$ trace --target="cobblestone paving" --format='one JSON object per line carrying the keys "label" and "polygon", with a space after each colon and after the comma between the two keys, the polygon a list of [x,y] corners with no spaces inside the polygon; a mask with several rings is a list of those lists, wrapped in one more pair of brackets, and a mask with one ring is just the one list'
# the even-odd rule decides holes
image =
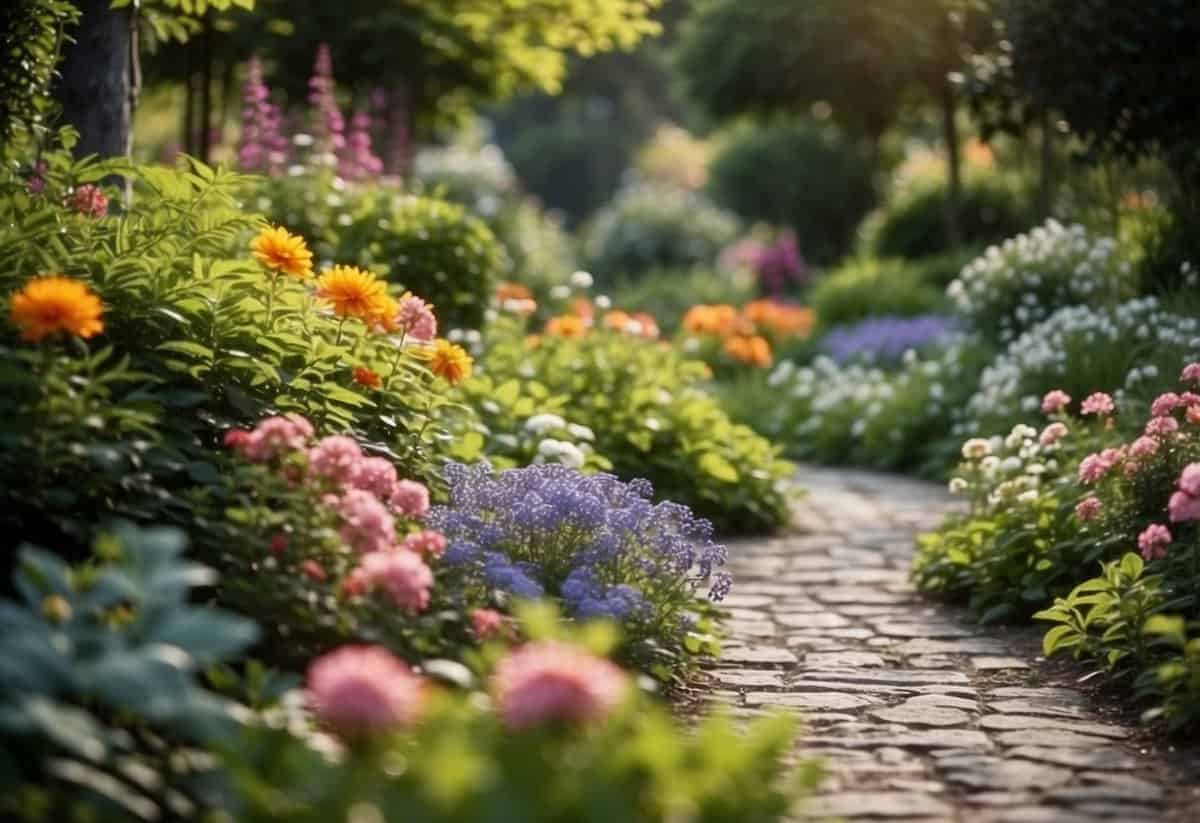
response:
{"label": "cobblestone paving", "polygon": [[715,700],[732,703],[739,714],[751,715],[776,706],[799,710],[806,726],[799,752],[824,757],[830,772],[817,797],[803,806],[803,819],[887,820],[970,823],[1200,822],[1200,775],[1193,755],[1157,750],[1134,724],[1101,713],[1077,684],[1079,671],[1051,671],[1038,656],[1038,630],[979,629],[963,619],[960,612],[922,599],[907,580],[915,533],[935,527],[951,503],[940,488],[908,479],[866,473],[805,468],[800,475],[809,495],[798,507],[799,535],[731,545],[735,590],[727,600],[729,640],[720,664],[713,669]]}

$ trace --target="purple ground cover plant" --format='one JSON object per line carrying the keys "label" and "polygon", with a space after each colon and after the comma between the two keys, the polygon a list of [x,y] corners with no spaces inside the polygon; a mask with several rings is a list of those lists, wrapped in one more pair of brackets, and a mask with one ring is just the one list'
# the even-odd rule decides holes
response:
{"label": "purple ground cover plant", "polygon": [[852,325],[836,327],[826,334],[821,343],[822,350],[839,363],[860,359],[875,363],[898,362],[907,350],[918,350],[937,342],[957,329],[955,319],[940,315],[929,314],[910,317],[888,316],[874,317]]}
{"label": "purple ground cover plant", "polygon": [[560,599],[568,613],[579,618],[607,617],[620,621],[631,640],[654,638],[662,642],[676,642],[687,629],[689,615],[699,595],[719,602],[731,588],[730,575],[720,570],[726,559],[726,548],[713,542],[711,522],[694,516],[685,505],[651,501],[652,487],[646,479],[627,482],[608,474],[585,475],[560,464],[542,464],[496,473],[489,466],[452,464],[443,471],[450,490],[450,504],[433,508],[426,519],[428,527],[442,532],[449,542],[442,564],[460,572],[468,582],[527,598],[550,596]]}

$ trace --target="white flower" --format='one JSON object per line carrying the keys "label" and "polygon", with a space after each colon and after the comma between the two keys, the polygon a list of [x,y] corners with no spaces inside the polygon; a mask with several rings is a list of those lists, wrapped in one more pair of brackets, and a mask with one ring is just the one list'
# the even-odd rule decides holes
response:
{"label": "white flower", "polygon": [[991,452],[990,442],[982,438],[972,438],[964,443],[961,451],[963,458],[970,460],[978,460],[988,456]]}
{"label": "white flower", "polygon": [[561,417],[557,415],[549,413],[542,413],[532,416],[526,420],[524,425],[525,429],[536,434],[540,434],[552,430],[562,429],[566,427],[566,421]]}
{"label": "white flower", "polygon": [[571,423],[567,425],[567,431],[574,437],[579,440],[590,441],[594,441],[594,433],[592,429],[584,425]]}
{"label": "white flower", "polygon": [[580,270],[573,273],[570,277],[570,284],[577,289],[588,289],[593,285],[594,280],[591,274],[585,271]]}
{"label": "white flower", "polygon": [[968,484],[966,480],[959,477],[955,477],[950,480],[948,486],[949,492],[953,494],[959,494],[963,492],[968,488]]}
{"label": "white flower", "polygon": [[551,297],[556,300],[563,300],[570,296],[571,291],[569,286],[559,285],[552,288],[550,292]]}
{"label": "white flower", "polygon": [[1024,492],[1023,492],[1017,496],[1017,500],[1022,503],[1034,503],[1038,498],[1038,490],[1029,490]]}
{"label": "white flower", "polygon": [[581,449],[569,442],[549,438],[540,442],[538,448],[538,456],[545,461],[555,461],[576,469],[582,468],[587,458]]}

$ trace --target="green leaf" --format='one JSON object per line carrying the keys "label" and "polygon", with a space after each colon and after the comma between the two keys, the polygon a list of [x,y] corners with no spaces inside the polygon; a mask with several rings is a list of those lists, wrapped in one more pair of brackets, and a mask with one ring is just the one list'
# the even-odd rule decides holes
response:
{"label": "green leaf", "polygon": [[701,456],[698,467],[708,475],[718,480],[728,483],[736,483],[739,479],[739,475],[735,467],[722,456],[714,452],[709,452]]}
{"label": "green leaf", "polygon": [[1063,647],[1066,642],[1073,636],[1078,637],[1073,627],[1066,625],[1060,625],[1050,629],[1043,638],[1042,646],[1044,655],[1051,656],[1058,648]]}

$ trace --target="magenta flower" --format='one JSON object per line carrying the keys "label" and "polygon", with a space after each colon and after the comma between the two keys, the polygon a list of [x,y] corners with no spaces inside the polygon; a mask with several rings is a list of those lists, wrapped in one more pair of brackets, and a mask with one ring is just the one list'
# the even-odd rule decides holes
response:
{"label": "magenta flower", "polygon": [[1178,481],[1178,489],[1189,496],[1200,498],[1200,463],[1192,463],[1185,467],[1182,471]]}
{"label": "magenta flower", "polygon": [[420,342],[431,342],[437,335],[437,321],[431,307],[427,302],[412,294],[405,294],[400,299],[398,312],[396,318],[396,324],[405,336]]}
{"label": "magenta flower", "polygon": [[288,452],[303,449],[314,433],[312,425],[304,418],[295,414],[289,414],[285,416],[276,416],[263,419],[249,434],[240,447],[241,453],[248,459],[254,462],[266,462]]}
{"label": "magenta flower", "polygon": [[1172,540],[1172,536],[1167,527],[1159,524],[1151,524],[1138,536],[1138,546],[1142,556],[1146,561],[1150,561],[1167,557],[1167,548]]}
{"label": "magenta flower", "polygon": [[1072,399],[1067,393],[1061,390],[1056,389],[1047,393],[1042,399],[1041,408],[1044,413],[1049,414],[1054,414],[1063,411],[1070,403]]}
{"label": "magenta flower", "polygon": [[313,75],[309,81],[309,102],[314,114],[313,135],[318,146],[337,157],[345,147],[344,120],[336,100],[336,85],[333,74],[332,57],[327,43],[321,43],[318,48]]}
{"label": "magenta flower", "polygon": [[1096,415],[1102,417],[1112,414],[1115,410],[1115,405],[1111,396],[1106,393],[1100,392],[1095,392],[1087,397],[1081,405],[1081,413],[1084,415]]}
{"label": "magenta flower", "polygon": [[1181,491],[1175,491],[1169,500],[1168,509],[1170,520],[1174,522],[1184,522],[1200,520],[1200,497],[1194,497]]}
{"label": "magenta flower", "polygon": [[1082,521],[1087,522],[1096,518],[1101,511],[1102,507],[1101,501],[1094,496],[1089,496],[1078,503],[1075,508],[1075,512],[1078,518]]}
{"label": "magenta flower", "polygon": [[419,613],[428,606],[434,581],[433,573],[418,554],[410,551],[389,550],[368,553],[362,557],[358,566],[350,573],[346,588],[355,593],[378,591],[385,593],[397,607],[411,614]]}
{"label": "magenta flower", "polygon": [[365,111],[359,110],[351,120],[351,130],[346,140],[345,149],[339,164],[339,174],[347,180],[358,181],[371,179],[379,175],[384,167],[382,161],[373,151],[370,129],[372,121]]}
{"label": "magenta flower", "polygon": [[270,88],[263,82],[261,62],[254,55],[247,64],[247,75],[243,95],[242,128],[238,153],[239,168],[249,171],[263,171],[276,174],[287,161],[288,142],[282,131],[282,117],[278,108],[270,102]]}
{"label": "magenta flower", "polygon": [[609,661],[572,646],[554,642],[543,642],[525,646],[511,653],[499,662],[492,677],[492,693],[499,714],[508,729],[519,731],[548,723],[576,723],[603,719],[621,702],[628,690],[628,679],[622,670]]}
{"label": "magenta flower", "polygon": [[318,720],[325,726],[346,739],[413,725],[420,719],[426,698],[426,684],[405,663],[380,646],[344,646],[317,659],[310,665],[307,675],[307,699]]}

